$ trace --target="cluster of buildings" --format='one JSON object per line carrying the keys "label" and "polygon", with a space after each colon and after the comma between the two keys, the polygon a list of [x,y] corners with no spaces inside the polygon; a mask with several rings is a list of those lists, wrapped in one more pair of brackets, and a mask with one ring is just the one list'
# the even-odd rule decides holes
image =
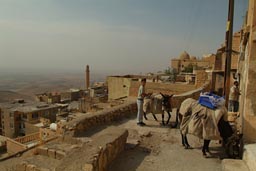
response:
{"label": "cluster of buildings", "polygon": [[198,59],[198,58],[194,56],[191,56],[185,51],[180,54],[179,58],[175,58],[171,60],[171,62],[170,67],[175,70],[175,71],[179,73],[184,72],[187,67],[192,67],[195,69],[199,69],[197,68],[203,69],[214,68],[215,60],[216,60],[216,56],[213,54],[206,55],[201,58],[203,59]]}
{"label": "cluster of buildings", "polygon": [[[205,56],[200,59],[189,55],[187,52],[183,52],[179,57],[171,60],[170,66],[180,74],[188,74],[184,72],[186,67],[191,67],[192,65],[194,71],[201,69],[205,71],[210,82],[210,86],[211,90],[216,92],[220,95],[224,95],[225,82],[229,81],[231,86],[234,81],[238,81],[241,92],[239,103],[239,108],[240,124],[245,141],[250,142],[256,142],[256,91],[255,87],[256,81],[256,11],[256,7],[255,0],[249,0],[249,7],[246,15],[245,20],[243,25],[239,31],[233,34],[231,62],[230,75],[225,78],[226,66],[226,48],[224,44],[217,50],[216,54],[213,54]],[[224,80],[229,78],[230,80]],[[193,74],[197,74],[193,72]]]}
{"label": "cluster of buildings", "polygon": [[12,138],[29,134],[37,132],[39,132],[39,128],[54,122],[56,121],[56,117],[60,109],[59,105],[53,104],[49,104],[41,102],[25,102],[25,101],[21,99],[13,102],[7,103],[1,103],[0,106],[0,127],[1,127],[0,131],[1,135]]}
{"label": "cluster of buildings", "polygon": [[58,125],[69,121],[81,116],[88,112],[93,112],[104,109],[104,105],[99,106],[98,103],[107,103],[107,95],[108,93],[106,84],[100,82],[90,86],[89,73],[89,66],[87,66],[85,75],[86,81],[85,89],[71,89],[60,93],[54,92],[50,92],[40,93],[35,95],[35,101],[26,101],[23,99],[15,99],[11,101],[3,103],[0,103],[0,152],[7,148],[7,152],[14,152],[13,149],[18,149],[24,146],[24,143],[28,146],[29,142],[35,145],[38,143],[48,135],[57,130]]}
{"label": "cluster of buildings", "polygon": [[[223,95],[224,91],[225,68],[226,60],[226,48],[223,44],[217,51],[216,54],[211,54],[205,55],[201,58],[198,58],[194,56],[190,56],[186,51],[182,52],[178,58],[175,58],[171,59],[170,63],[170,67],[179,75],[184,77],[186,81],[190,79],[193,84],[195,81],[197,71],[204,71],[206,72],[208,76],[208,80],[211,81],[211,89],[221,95]],[[232,78],[231,82],[233,82],[236,78],[235,76],[237,72],[238,68],[238,63],[240,51],[242,32],[243,31],[239,31],[235,33],[234,32],[232,46],[233,51],[231,59],[231,75],[230,77]],[[191,73],[186,72],[188,67],[189,68],[190,68]]]}

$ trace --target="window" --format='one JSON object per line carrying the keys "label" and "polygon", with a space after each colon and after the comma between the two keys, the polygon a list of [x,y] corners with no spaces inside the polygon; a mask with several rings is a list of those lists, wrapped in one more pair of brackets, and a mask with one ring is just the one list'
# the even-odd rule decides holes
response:
{"label": "window", "polygon": [[10,128],[14,128],[14,127],[13,123],[10,123]]}
{"label": "window", "polygon": [[10,117],[13,117],[14,113],[13,115],[13,112],[11,112],[9,113]]}
{"label": "window", "polygon": [[27,114],[22,114],[22,118],[25,119],[27,119]]}
{"label": "window", "polygon": [[44,112],[43,117],[48,118],[49,118],[50,114],[50,112],[49,111],[45,111],[45,114]]}
{"label": "window", "polygon": [[37,119],[38,117],[38,113],[32,113],[32,117],[33,119]]}
{"label": "window", "polygon": [[19,127],[20,129],[24,129],[25,127],[25,123],[20,123]]}
{"label": "window", "polygon": [[15,117],[16,122],[17,121],[20,121],[21,119],[21,115],[19,115]]}

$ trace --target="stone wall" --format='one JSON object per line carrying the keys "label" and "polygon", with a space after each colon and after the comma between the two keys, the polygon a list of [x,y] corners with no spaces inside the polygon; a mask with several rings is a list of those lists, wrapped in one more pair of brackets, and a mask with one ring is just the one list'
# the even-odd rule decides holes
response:
{"label": "stone wall", "polygon": [[[249,36],[248,43],[244,44],[245,52],[245,57],[241,57],[239,63],[240,85],[241,93],[240,100],[239,111],[243,117],[242,123],[245,140],[252,142],[256,142],[256,95],[255,97],[256,91],[256,87],[255,89],[256,81],[256,40],[256,0],[249,0],[248,16],[247,21],[248,21],[244,30],[244,32],[249,32]],[[247,40],[246,36],[244,36],[245,43]]]}
{"label": "stone wall", "polygon": [[[160,93],[160,92],[164,94],[182,94],[182,93],[196,89],[196,87],[195,85],[183,84],[175,84],[155,83],[147,82],[146,87],[146,91],[149,92],[156,93]],[[130,92],[129,96],[133,97],[137,97],[138,90],[141,82],[133,81],[132,80],[130,88]]]}
{"label": "stone wall", "polygon": [[195,83],[197,88],[202,87],[208,80],[208,74],[204,71],[206,70],[198,70],[194,71],[196,72],[196,78]]}
{"label": "stone wall", "polygon": [[171,104],[172,108],[176,108],[179,109],[181,104],[184,100],[188,98],[199,99],[200,93],[202,92],[206,92],[210,91],[210,83],[208,83],[210,82],[206,83],[201,87],[194,90],[183,93],[178,95],[174,95],[171,100]]}
{"label": "stone wall", "polygon": [[108,89],[108,95],[110,100],[115,99],[123,98],[124,97],[128,97],[129,93],[130,83],[132,78],[120,77],[111,77],[110,75],[107,79]]}
{"label": "stone wall", "polygon": [[137,112],[137,106],[136,102],[127,102],[127,103],[108,109],[94,113],[90,113],[86,114],[83,116],[73,120],[64,125],[63,125],[59,128],[57,128],[62,130],[57,130],[57,132],[73,131],[74,135],[78,134],[87,130],[91,128],[109,123],[113,122],[114,121],[120,120],[125,117],[135,116]]}

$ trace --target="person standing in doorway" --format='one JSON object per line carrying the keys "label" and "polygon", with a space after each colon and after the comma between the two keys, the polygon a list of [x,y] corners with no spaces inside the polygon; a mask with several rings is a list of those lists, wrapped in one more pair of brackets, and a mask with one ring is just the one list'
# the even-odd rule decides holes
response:
{"label": "person standing in doorway", "polygon": [[239,104],[239,99],[240,91],[238,85],[239,85],[238,81],[234,81],[234,85],[230,88],[229,101],[229,103],[228,110],[232,112],[238,112]]}
{"label": "person standing in doorway", "polygon": [[145,90],[146,80],[144,77],[141,81],[141,84],[138,91],[137,102],[138,113],[137,114],[137,125],[142,126],[146,125],[143,121],[143,106],[144,98],[146,95]]}

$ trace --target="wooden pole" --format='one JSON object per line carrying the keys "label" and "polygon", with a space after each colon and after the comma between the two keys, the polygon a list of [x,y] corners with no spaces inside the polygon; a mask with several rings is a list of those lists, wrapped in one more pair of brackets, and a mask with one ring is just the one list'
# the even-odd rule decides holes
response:
{"label": "wooden pole", "polygon": [[226,101],[226,107],[228,107],[229,96],[230,88],[230,75],[231,65],[232,49],[233,31],[233,25],[234,7],[234,0],[229,0],[228,17],[227,25],[226,36],[226,59],[225,72],[225,76],[224,83],[225,89],[224,93]]}

